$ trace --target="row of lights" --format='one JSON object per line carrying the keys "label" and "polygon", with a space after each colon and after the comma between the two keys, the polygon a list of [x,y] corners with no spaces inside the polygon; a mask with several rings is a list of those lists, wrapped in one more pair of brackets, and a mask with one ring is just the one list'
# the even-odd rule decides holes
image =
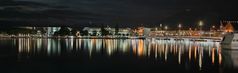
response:
{"label": "row of lights", "polygon": [[[202,30],[203,22],[204,21],[199,21],[200,30]],[[182,24],[178,24],[179,31],[182,27]],[[168,28],[168,26],[165,26],[164,29],[167,30]],[[160,24],[160,27],[162,27],[162,24]],[[215,26],[211,26],[214,28],[215,28]]]}

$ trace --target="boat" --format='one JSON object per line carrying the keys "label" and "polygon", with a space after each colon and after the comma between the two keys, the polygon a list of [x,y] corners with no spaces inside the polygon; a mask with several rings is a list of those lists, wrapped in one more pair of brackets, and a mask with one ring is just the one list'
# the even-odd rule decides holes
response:
{"label": "boat", "polygon": [[233,32],[231,33],[227,33],[223,38],[221,42],[221,47],[224,49],[228,49],[232,50],[233,49],[238,50],[238,33],[237,32]]}

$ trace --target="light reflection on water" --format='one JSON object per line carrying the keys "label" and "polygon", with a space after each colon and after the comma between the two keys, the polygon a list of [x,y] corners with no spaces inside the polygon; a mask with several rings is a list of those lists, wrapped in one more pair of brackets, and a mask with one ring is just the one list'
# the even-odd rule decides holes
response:
{"label": "light reflection on water", "polygon": [[[142,69],[147,68],[146,71],[151,71],[149,70],[157,71],[158,68],[161,71],[172,71],[176,72],[185,70],[189,72],[222,72],[227,73],[231,69],[238,70],[238,50],[229,50],[221,48],[220,42],[204,42],[186,41],[162,40],[151,38],[153,39],[53,39],[31,38],[0,38],[0,59],[2,67],[9,66],[9,69],[12,69],[10,65],[4,65],[5,63],[9,64],[13,64],[20,70],[25,67],[28,68],[33,68],[28,70],[33,70],[35,66],[37,67],[41,64],[45,64],[40,67],[50,67],[55,66],[56,69],[59,65],[63,68],[67,68],[72,65],[77,69],[80,67],[85,69],[92,68],[95,72],[99,67],[105,69],[100,65],[104,65],[117,71],[122,66],[128,68],[135,68],[131,71],[137,71],[138,69]],[[117,65],[119,67],[113,67]],[[4,61],[6,58],[6,62]]]}
{"label": "light reflection on water", "polygon": [[204,57],[208,58],[211,63],[213,64],[218,63],[218,64],[222,64],[222,56],[221,49],[219,43],[220,42],[205,42],[183,41],[171,41],[167,40],[145,39],[94,39],[39,39],[19,38],[17,43],[15,43],[18,49],[18,55],[21,56],[26,56],[41,55],[43,54],[49,56],[60,56],[62,52],[64,49],[69,53],[71,53],[79,51],[83,51],[88,52],[89,56],[91,57],[93,53],[105,51],[104,53],[109,56],[110,56],[117,52],[124,54],[129,54],[128,53],[134,56],[141,57],[153,57],[156,59],[160,60],[165,63],[170,59],[175,59],[177,60],[177,64],[182,64],[188,60],[189,62],[193,61],[198,62],[198,65],[201,69],[204,64],[203,63]]}

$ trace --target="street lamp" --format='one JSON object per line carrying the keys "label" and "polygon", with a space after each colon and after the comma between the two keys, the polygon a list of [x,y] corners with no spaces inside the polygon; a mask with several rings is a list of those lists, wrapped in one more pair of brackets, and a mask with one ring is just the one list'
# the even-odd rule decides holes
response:
{"label": "street lamp", "polygon": [[179,31],[179,37],[180,35],[181,31],[180,33],[182,25],[180,24],[178,25]]}
{"label": "street lamp", "polygon": [[212,28],[215,29],[215,26],[213,24]]}
{"label": "street lamp", "polygon": [[167,32],[168,26],[165,26],[165,33],[167,36]]}
{"label": "street lamp", "polygon": [[165,26],[165,30],[167,31],[168,27],[169,26]]}
{"label": "street lamp", "polygon": [[214,24],[212,27],[213,31],[216,31]]}
{"label": "street lamp", "polygon": [[200,30],[202,30],[203,22],[204,21],[199,21]]}
{"label": "street lamp", "polygon": [[200,37],[202,33],[202,31],[203,21],[199,21],[200,33]]}
{"label": "street lamp", "polygon": [[212,29],[214,37],[215,35],[215,30],[216,32],[215,27],[213,24]]}
{"label": "street lamp", "polygon": [[163,24],[160,24],[160,26],[159,30],[162,31],[163,27],[162,28]]}

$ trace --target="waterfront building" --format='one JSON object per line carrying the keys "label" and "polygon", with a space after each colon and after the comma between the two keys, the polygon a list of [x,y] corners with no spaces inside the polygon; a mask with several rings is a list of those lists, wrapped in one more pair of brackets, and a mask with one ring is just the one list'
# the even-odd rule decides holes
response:
{"label": "waterfront building", "polygon": [[45,29],[47,32],[46,31],[47,36],[53,36],[55,32],[59,31],[61,27],[45,27]]}
{"label": "waterfront building", "polygon": [[118,33],[116,35],[116,31],[117,32],[115,28],[111,28],[111,29],[107,31],[111,32],[109,33],[113,35],[125,36],[129,36],[131,33],[131,29],[129,28],[118,28]]}
{"label": "waterfront building", "polygon": [[[118,32],[116,35],[117,30],[116,32],[116,28],[106,27],[105,30],[109,31],[109,34],[112,35],[126,36],[129,36],[131,32],[131,29],[129,28],[118,28]],[[101,36],[102,34],[101,32],[101,28],[85,27],[83,30],[84,31],[86,31],[90,34],[88,35],[95,36]]]}
{"label": "waterfront building", "polygon": [[150,33],[152,28],[148,28],[144,27],[144,30],[143,35],[146,36],[150,36]]}
{"label": "waterfront building", "polygon": [[136,30],[137,35],[139,36],[143,36],[144,34],[144,27],[138,27]]}
{"label": "waterfront building", "polygon": [[97,28],[89,27],[84,27],[83,31],[87,31],[89,35],[100,36],[101,34],[101,28]]}

